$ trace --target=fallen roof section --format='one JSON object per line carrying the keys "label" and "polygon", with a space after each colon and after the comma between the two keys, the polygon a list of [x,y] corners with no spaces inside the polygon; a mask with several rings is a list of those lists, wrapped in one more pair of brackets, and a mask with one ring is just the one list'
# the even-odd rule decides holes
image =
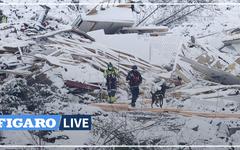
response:
{"label": "fallen roof section", "polygon": [[231,85],[240,84],[240,78],[237,77],[231,74],[232,73],[224,72],[224,71],[212,68],[210,68],[199,63],[184,56],[180,55],[180,60],[181,60],[190,64],[195,70],[200,72],[201,73],[205,75],[208,80],[219,83],[226,85]]}
{"label": "fallen roof section", "polygon": [[44,38],[52,37],[52,36],[63,33],[64,32],[73,32],[81,36],[83,36],[83,37],[92,41],[96,41],[95,40],[94,38],[90,36],[86,33],[82,31],[77,28],[71,27],[72,26],[67,26],[66,28],[61,30],[50,32],[46,34],[38,36],[33,37],[33,39]]}
{"label": "fallen roof section", "polygon": [[133,26],[134,22],[134,18],[133,18],[131,10],[128,8],[122,8],[112,7],[105,10],[100,11],[100,10],[95,14],[91,15],[87,15],[82,17],[79,17],[74,21],[73,26],[84,32],[88,32],[96,30],[103,29],[106,34],[113,34],[119,31],[124,27],[129,27]]}

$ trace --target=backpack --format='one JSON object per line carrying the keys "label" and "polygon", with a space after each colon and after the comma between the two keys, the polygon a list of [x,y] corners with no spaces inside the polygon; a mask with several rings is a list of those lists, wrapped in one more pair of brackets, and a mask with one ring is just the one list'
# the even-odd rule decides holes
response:
{"label": "backpack", "polygon": [[139,72],[132,72],[132,74],[131,81],[133,85],[137,85],[141,83],[141,76]]}

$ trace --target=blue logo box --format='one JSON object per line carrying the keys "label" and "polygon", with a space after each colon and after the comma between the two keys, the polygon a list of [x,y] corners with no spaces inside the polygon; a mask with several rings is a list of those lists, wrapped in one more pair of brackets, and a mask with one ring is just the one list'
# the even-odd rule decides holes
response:
{"label": "blue logo box", "polygon": [[0,130],[91,130],[91,124],[92,124],[90,115],[0,115]]}

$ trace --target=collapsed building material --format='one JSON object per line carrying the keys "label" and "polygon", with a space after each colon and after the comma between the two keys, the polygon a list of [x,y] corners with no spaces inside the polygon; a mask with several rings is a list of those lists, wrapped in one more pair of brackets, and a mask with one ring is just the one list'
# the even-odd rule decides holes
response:
{"label": "collapsed building material", "polygon": [[13,41],[7,43],[3,42],[5,43],[0,43],[1,44],[0,49],[0,51],[11,53],[15,53],[15,52],[19,51],[19,48],[26,47],[34,43],[34,42],[16,40],[11,40]]}
{"label": "collapsed building material", "polygon": [[141,112],[160,113],[171,113],[180,115],[188,117],[196,116],[208,118],[220,118],[224,119],[235,118],[240,118],[240,114],[225,113],[215,112],[202,112],[190,111],[181,109],[171,108],[161,108],[163,109],[155,108],[133,108],[129,107],[129,105],[124,103],[112,104],[99,103],[95,103],[90,105],[97,107],[98,107],[104,110],[104,111],[115,112]]}
{"label": "collapsed building material", "polygon": [[180,77],[183,81],[183,82],[188,83],[192,81],[185,75],[183,75],[185,74],[178,70],[174,70],[176,71],[174,72],[176,76]]}
{"label": "collapsed building material", "polygon": [[[151,71],[157,75],[160,73],[165,72],[163,68],[159,66],[151,64],[145,60],[134,56],[126,52],[109,48],[103,45],[98,44],[97,42],[93,42],[80,35],[75,33],[70,27],[63,30],[50,32],[44,35],[36,36],[31,40],[40,41],[42,45],[38,47],[40,53],[33,53],[29,55],[34,56],[36,63],[43,62],[47,62],[47,67],[54,67],[58,73],[60,78],[69,89],[69,91],[76,93],[80,93],[85,92],[91,90],[100,89],[104,89],[104,78],[102,73],[107,69],[107,65],[110,61],[118,69],[120,78],[124,80],[129,70],[130,71],[133,64],[136,64],[142,73]],[[91,76],[87,74],[79,76],[75,72],[79,74],[86,73],[87,72],[91,72]],[[143,77],[144,81],[145,79],[144,75]],[[31,49],[31,45],[29,48]]]}
{"label": "collapsed building material", "polygon": [[199,63],[184,56],[181,56],[180,54],[180,60],[181,60],[188,63],[197,71],[198,71],[206,76],[207,79],[211,81],[223,84],[228,85],[240,84],[240,78],[237,77],[227,72],[224,72],[224,71],[212,68],[207,68],[209,67],[199,64]]}
{"label": "collapsed building material", "polygon": [[236,51],[240,52],[240,34],[233,34],[235,35],[230,35],[224,40],[223,41],[224,45],[228,46],[231,45]]}
{"label": "collapsed building material", "polygon": [[24,76],[28,76],[32,75],[32,72],[28,71],[20,70],[0,70],[0,73],[5,73],[19,75]]}
{"label": "collapsed building material", "polygon": [[43,22],[44,22],[47,15],[50,9],[51,8],[45,5],[40,5],[43,9],[44,7],[44,12],[42,12],[39,16],[37,21],[39,24],[43,24]]}
{"label": "collapsed building material", "polygon": [[72,31],[80,35],[81,35],[87,39],[92,40],[90,41],[95,41],[95,39],[84,32],[80,30],[77,28],[73,28]]}
{"label": "collapsed building material", "polygon": [[179,20],[183,18],[196,11],[204,7],[202,6],[198,6],[200,7],[194,7],[194,8],[189,10],[189,11],[185,13],[180,16],[175,16],[174,18],[163,23],[164,26],[170,25],[170,24]]}
{"label": "collapsed building material", "polygon": [[205,53],[204,53],[202,54],[196,58],[198,63],[206,65],[211,64],[216,60],[212,57],[211,57]]}
{"label": "collapsed building material", "polygon": [[170,94],[172,93],[176,93],[174,94],[178,93],[182,95],[189,95],[187,96],[199,95],[207,93],[211,93],[223,90],[230,89],[238,89],[236,90],[240,89],[240,85],[218,85],[214,86],[206,86],[198,88],[184,89],[175,90],[175,91],[170,93]]}
{"label": "collapsed building material", "polygon": [[66,80],[65,83],[66,86],[70,88],[82,89],[86,90],[90,90],[101,89],[101,87],[102,86],[88,83],[83,83],[75,81]]}
{"label": "collapsed building material", "polygon": [[[89,41],[85,41],[81,39],[79,35],[74,35],[74,39],[62,36],[60,33],[76,33],[70,28],[67,29],[53,32],[42,36],[34,37],[34,39],[44,38],[48,39],[51,43],[46,42],[46,44],[40,46],[46,49],[55,49],[55,51],[48,55],[44,54],[35,54],[34,56],[39,59],[44,60],[48,62],[53,65],[60,66],[67,65],[65,64],[72,65],[76,65],[80,63],[88,63],[92,65],[92,67],[103,72],[106,68],[108,62],[112,62],[116,66],[117,66],[121,75],[127,75],[127,71],[130,71],[132,64],[138,65],[140,71],[148,71],[149,69],[155,72],[163,72],[162,68],[151,64],[144,60],[136,57],[130,54],[113,49],[111,49],[98,45],[95,43],[89,43]],[[69,55],[69,58],[61,57],[65,55]]]}
{"label": "collapsed building material", "polygon": [[121,32],[124,33],[164,33],[168,32],[169,28],[168,30],[168,27],[164,26],[145,26],[141,27],[123,27],[123,29],[121,29]]}
{"label": "collapsed building material", "polygon": [[159,19],[156,21],[155,22],[156,25],[160,25],[169,20],[172,18],[176,17],[177,14],[181,12],[185,9],[191,7],[187,5],[188,6],[184,6],[178,10],[174,12],[174,13],[167,17],[163,19]]}
{"label": "collapsed building material", "polygon": [[72,30],[72,27],[70,26],[66,26],[64,29],[56,31],[50,32],[47,33],[43,35],[35,36],[30,39],[29,40],[41,38],[45,38],[59,34],[64,32],[68,32]]}
{"label": "collapsed building material", "polygon": [[157,7],[145,17],[135,26],[138,26],[144,22],[152,15],[160,8],[161,8],[160,5],[157,5]]}
{"label": "collapsed building material", "polygon": [[74,28],[70,26],[66,26],[66,28],[61,30],[48,33],[43,35],[32,37],[32,39],[46,38],[49,37],[59,34],[63,33],[64,32],[73,32],[81,36],[83,36],[83,37],[92,41],[94,41],[96,40],[84,32],[76,28]]}
{"label": "collapsed building material", "polygon": [[[165,65],[174,62],[176,52],[177,54],[180,49],[183,41],[183,40],[176,35],[168,35],[161,37],[147,37],[147,41],[146,39],[146,35],[140,35],[136,33],[130,34],[121,34],[107,35],[102,31],[96,31],[88,33],[96,39],[96,41],[101,42],[101,43],[109,46],[116,50],[120,50],[122,55],[125,51],[126,54],[127,52],[129,57],[137,57],[142,59],[141,62],[146,62],[151,64],[158,68],[160,68]],[[174,43],[169,41],[175,41]],[[166,57],[161,57],[164,55]],[[138,43],[137,45],[134,43]]]}
{"label": "collapsed building material", "polygon": [[[133,26],[134,22],[134,19],[130,16],[132,16],[131,10],[128,8],[121,8],[113,7],[102,11],[98,11],[96,14],[84,16],[85,17],[77,17],[77,18],[74,22],[73,27],[78,29],[84,32],[88,32],[96,30],[102,29],[104,30],[106,34],[113,34],[119,31],[124,27],[129,27]],[[118,15],[119,12],[121,12],[121,14],[122,15]],[[111,14],[111,16],[107,16],[110,14]],[[123,13],[124,11],[124,14],[122,14]]]}

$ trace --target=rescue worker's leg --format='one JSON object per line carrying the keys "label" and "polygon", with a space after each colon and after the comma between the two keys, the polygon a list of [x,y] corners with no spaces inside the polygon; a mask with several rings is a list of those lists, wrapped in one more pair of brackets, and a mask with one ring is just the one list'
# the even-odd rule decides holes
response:
{"label": "rescue worker's leg", "polygon": [[113,96],[112,88],[109,84],[108,86],[108,91],[107,89],[108,93],[108,101],[109,103],[113,103],[112,100],[112,94]]}
{"label": "rescue worker's leg", "polygon": [[111,103],[112,103],[111,99],[112,95],[112,93],[111,89],[108,89],[108,102]]}
{"label": "rescue worker's leg", "polygon": [[116,98],[114,97],[116,92],[114,91],[116,91],[115,88],[116,87],[114,82],[107,82],[108,96],[108,101],[109,103],[113,103],[115,100],[114,99]]}
{"label": "rescue worker's leg", "polygon": [[135,104],[133,103],[134,99],[134,95],[133,97],[134,93],[134,87],[130,87],[131,95],[132,95],[131,106],[134,107],[135,107]]}
{"label": "rescue worker's leg", "polygon": [[116,95],[116,89],[109,89],[108,92],[108,101],[109,103],[113,103],[116,102],[115,93]]}
{"label": "rescue worker's leg", "polygon": [[131,106],[134,107],[135,107],[135,104],[139,94],[139,87],[133,86],[135,87],[131,87],[132,99]]}
{"label": "rescue worker's leg", "polygon": [[116,81],[113,81],[111,85],[111,101],[112,103],[116,102],[116,100],[115,96],[117,87],[116,84],[117,84]]}
{"label": "rescue worker's leg", "polygon": [[116,101],[116,96],[115,98],[116,90],[117,89],[112,89],[111,94],[111,99],[112,103],[115,103]]}
{"label": "rescue worker's leg", "polygon": [[138,99],[139,95],[139,87],[136,87],[136,92],[135,95],[136,93],[135,99],[135,103],[137,99]]}

